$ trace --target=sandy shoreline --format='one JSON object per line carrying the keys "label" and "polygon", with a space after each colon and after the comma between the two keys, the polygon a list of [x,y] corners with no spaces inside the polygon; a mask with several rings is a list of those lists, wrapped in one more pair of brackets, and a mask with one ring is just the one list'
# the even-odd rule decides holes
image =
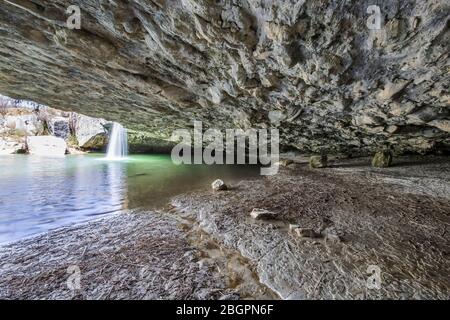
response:
{"label": "sandy shoreline", "polygon": [[[448,299],[450,286],[448,277],[450,273],[449,250],[450,200],[447,192],[450,180],[450,159],[445,157],[415,158],[399,158],[399,165],[388,169],[371,169],[364,159],[338,161],[330,169],[312,170],[302,163],[283,167],[278,175],[252,181],[242,181],[226,192],[201,191],[176,197],[172,200],[173,209],[157,212],[135,211],[111,216],[74,226],[66,227],[0,247],[0,299],[235,299],[239,298],[328,299]],[[254,207],[276,212],[277,218],[271,221],[256,221],[248,215]],[[368,266],[377,266],[381,273],[380,288],[368,288]],[[289,229],[290,223],[312,229],[318,235],[314,238],[300,237]],[[81,273],[80,289],[69,288],[67,281],[74,278],[68,269],[77,266]]]}

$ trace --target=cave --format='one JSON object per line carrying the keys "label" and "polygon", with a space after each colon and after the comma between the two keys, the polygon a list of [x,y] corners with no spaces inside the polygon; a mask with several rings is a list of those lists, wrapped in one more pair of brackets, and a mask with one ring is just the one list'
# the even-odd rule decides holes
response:
{"label": "cave", "polygon": [[[2,0],[0,10],[0,300],[326,300],[449,300],[450,155],[450,2],[443,0],[387,0],[369,1],[311,0]],[[184,303],[172,309],[206,314],[212,310]]]}

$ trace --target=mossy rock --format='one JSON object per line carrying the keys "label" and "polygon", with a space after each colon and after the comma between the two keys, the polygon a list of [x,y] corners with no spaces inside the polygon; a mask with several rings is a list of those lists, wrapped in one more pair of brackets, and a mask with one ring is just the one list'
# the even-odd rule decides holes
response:
{"label": "mossy rock", "polygon": [[105,134],[98,134],[90,138],[87,142],[85,142],[81,148],[81,149],[86,150],[101,150],[105,148],[107,146],[108,142],[108,136]]}
{"label": "mossy rock", "polygon": [[279,165],[282,166],[284,166],[285,167],[290,165],[294,163],[294,161],[290,159],[282,159],[279,161]]}
{"label": "mossy rock", "polygon": [[68,137],[67,142],[68,146],[71,147],[78,147],[79,145],[78,141],[75,135],[72,134]]}
{"label": "mossy rock", "polygon": [[318,156],[311,156],[309,162],[310,168],[323,168],[328,166],[328,157],[325,155],[322,155]]}
{"label": "mossy rock", "polygon": [[374,156],[372,162],[372,166],[374,167],[378,167],[382,168],[384,167],[388,167],[392,165],[392,161],[393,157],[392,152],[389,150],[384,150],[377,152]]}

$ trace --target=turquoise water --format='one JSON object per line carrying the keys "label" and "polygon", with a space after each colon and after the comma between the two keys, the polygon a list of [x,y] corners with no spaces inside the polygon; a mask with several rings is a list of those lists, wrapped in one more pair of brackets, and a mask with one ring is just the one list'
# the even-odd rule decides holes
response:
{"label": "turquoise water", "polygon": [[214,179],[220,178],[228,182],[236,182],[247,177],[258,177],[259,171],[258,167],[240,166],[174,165],[168,155],[141,155],[131,156],[125,161],[105,162],[103,154],[78,156],[74,155],[61,158],[51,158],[23,155],[0,156],[0,243],[13,241],[65,225],[86,221],[95,217],[113,213],[126,209],[142,207],[151,209],[160,207],[168,203],[172,196],[197,189],[208,188]]}

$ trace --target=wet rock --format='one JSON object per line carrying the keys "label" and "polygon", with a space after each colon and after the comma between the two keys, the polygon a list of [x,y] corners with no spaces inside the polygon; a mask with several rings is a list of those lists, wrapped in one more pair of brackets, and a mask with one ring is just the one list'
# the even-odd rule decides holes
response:
{"label": "wet rock", "polygon": [[250,214],[251,217],[256,220],[266,220],[275,219],[277,216],[277,214],[271,211],[264,209],[254,208]]}
{"label": "wet rock", "polygon": [[382,151],[378,151],[374,156],[372,162],[372,166],[375,167],[387,167],[391,166],[392,162],[392,157],[393,159],[392,152],[389,150],[380,150]]}
{"label": "wet rock", "polygon": [[64,139],[52,136],[30,136],[26,138],[26,143],[29,154],[35,155],[46,156],[64,156],[66,152],[67,147],[66,143]]}
{"label": "wet rock", "polygon": [[[81,270],[90,270],[83,274],[82,290],[76,293],[76,298],[89,300],[110,299],[114,300],[159,299],[178,300],[217,299],[224,296],[231,300],[234,294],[239,295],[239,291],[227,287],[228,276],[214,265],[214,268],[200,268],[193,257],[197,258],[201,252],[199,247],[191,241],[190,235],[179,228],[180,220],[171,215],[158,212],[133,211],[76,225],[63,227],[24,241],[14,243],[8,248],[0,246],[0,299],[53,300],[61,300],[74,299],[74,292],[67,289],[67,281],[66,265],[78,265],[80,256],[85,256]],[[54,270],[62,268],[63,263],[63,272],[53,272],[42,276],[42,272],[34,272],[30,270]],[[102,263],[106,260],[113,261],[114,265]],[[23,274],[29,275],[25,281]],[[19,265],[27,269],[21,269]]]}
{"label": "wet rock", "polygon": [[322,168],[327,167],[328,163],[328,157],[325,155],[322,155],[318,156],[311,156],[310,159],[309,164],[311,168]]}
{"label": "wet rock", "polygon": [[218,179],[211,184],[213,190],[216,191],[223,191],[228,189],[228,187],[222,180]]}

